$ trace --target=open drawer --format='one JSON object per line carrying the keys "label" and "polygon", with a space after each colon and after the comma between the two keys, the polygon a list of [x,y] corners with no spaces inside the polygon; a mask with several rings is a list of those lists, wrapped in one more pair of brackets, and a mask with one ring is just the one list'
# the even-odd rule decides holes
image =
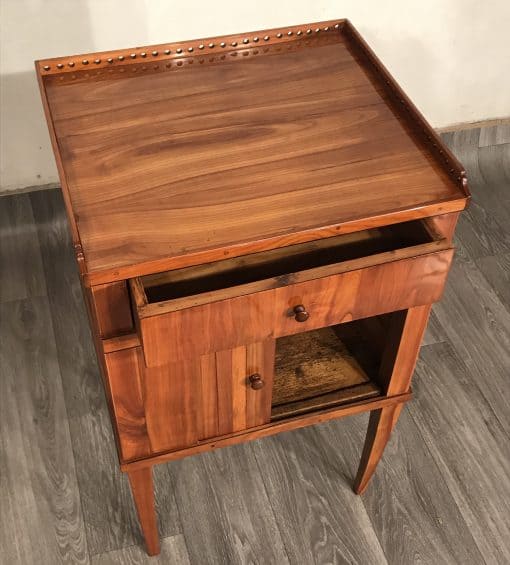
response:
{"label": "open drawer", "polygon": [[434,302],[440,299],[453,253],[449,243],[425,221],[417,220],[333,237],[192,267],[131,279],[130,284],[134,314],[147,365],[151,366],[183,360],[198,355],[341,323],[347,321]]}

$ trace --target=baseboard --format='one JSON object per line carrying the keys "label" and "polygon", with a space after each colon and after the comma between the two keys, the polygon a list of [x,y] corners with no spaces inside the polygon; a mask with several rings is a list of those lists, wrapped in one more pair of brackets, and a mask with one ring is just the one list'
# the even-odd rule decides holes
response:
{"label": "baseboard", "polygon": [[436,133],[444,133],[462,130],[466,130],[478,128],[483,128],[496,126],[501,125],[510,125],[510,116],[505,118],[497,118],[488,120],[484,120],[473,122],[464,122],[450,125],[445,127],[435,128]]}
{"label": "baseboard", "polygon": [[60,183],[46,183],[48,184],[30,186],[4,190],[0,189],[0,197],[5,196],[16,195],[25,193],[29,193],[38,191],[51,189],[55,189],[60,187]]}

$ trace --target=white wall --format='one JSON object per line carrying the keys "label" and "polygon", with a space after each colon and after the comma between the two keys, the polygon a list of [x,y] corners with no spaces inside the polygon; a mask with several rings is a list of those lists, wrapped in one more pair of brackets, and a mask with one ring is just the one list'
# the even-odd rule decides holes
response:
{"label": "white wall", "polygon": [[345,17],[350,18],[434,127],[443,127],[451,124],[510,116],[510,0],[312,0],[250,0],[241,2],[153,0],[0,0],[1,11],[0,60],[1,86],[1,175],[0,192],[30,186],[57,182],[57,176],[39,97],[33,66],[34,59],[155,43],[159,43]]}

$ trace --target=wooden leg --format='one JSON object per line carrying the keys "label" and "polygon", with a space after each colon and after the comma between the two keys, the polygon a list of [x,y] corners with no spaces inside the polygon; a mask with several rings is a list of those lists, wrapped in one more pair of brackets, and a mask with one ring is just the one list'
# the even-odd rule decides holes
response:
{"label": "wooden leg", "polygon": [[367,433],[360,463],[354,485],[354,492],[361,495],[366,489],[371,478],[374,473],[378,463],[382,456],[385,447],[390,437],[392,431],[399,417],[403,404],[399,404],[370,412],[370,416]]}
{"label": "wooden leg", "polygon": [[[425,305],[412,308],[394,314],[387,329],[386,344],[383,353],[379,377],[380,385],[388,396],[405,393],[409,390],[411,380],[420,348],[420,344],[428,321],[431,305]],[[403,404],[398,404],[377,410],[371,412],[364,446],[360,464],[354,486],[354,490],[358,495],[364,492],[374,472],[401,412]]]}
{"label": "wooden leg", "polygon": [[147,552],[150,556],[156,555],[160,553],[160,547],[157,520],[155,509],[153,480],[152,475],[152,467],[148,467],[137,470],[127,472],[131,488],[141,527],[145,541]]}

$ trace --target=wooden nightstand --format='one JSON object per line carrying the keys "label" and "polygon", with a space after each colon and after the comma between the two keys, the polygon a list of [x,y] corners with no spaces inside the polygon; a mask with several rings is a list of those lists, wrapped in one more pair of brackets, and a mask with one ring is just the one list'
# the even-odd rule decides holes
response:
{"label": "wooden nightstand", "polygon": [[370,410],[369,428],[354,490],[360,494],[367,486],[404,404],[411,397],[410,382],[432,303],[440,299],[453,255],[452,238],[457,218],[469,199],[465,173],[347,19],[230,36],[39,61],[36,67],[60,176],[81,277],[117,441],[121,468],[128,474],[149,554],[159,553],[152,478],[154,464],[352,414]]}

